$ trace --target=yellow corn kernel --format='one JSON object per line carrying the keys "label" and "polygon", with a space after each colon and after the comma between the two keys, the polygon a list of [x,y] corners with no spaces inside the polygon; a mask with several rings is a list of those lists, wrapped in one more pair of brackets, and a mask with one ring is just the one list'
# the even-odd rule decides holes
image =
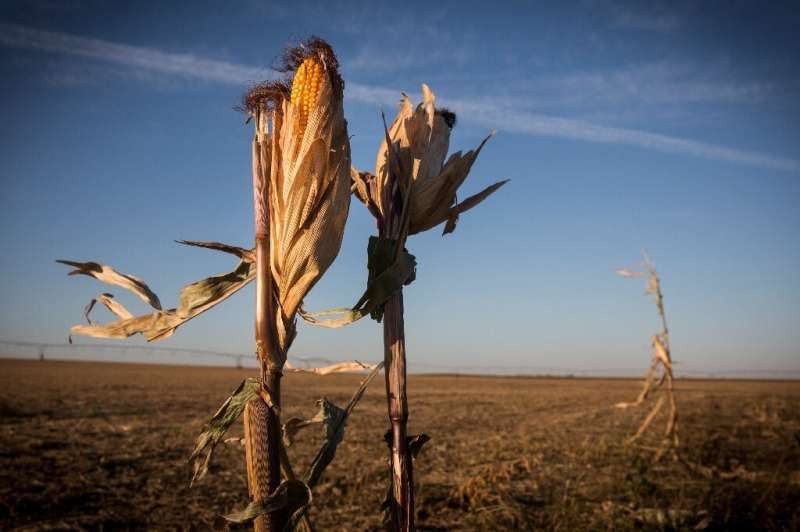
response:
{"label": "yellow corn kernel", "polygon": [[299,134],[303,134],[305,130],[309,116],[317,103],[321,90],[324,71],[323,66],[317,58],[313,56],[305,59],[296,71],[293,80],[290,101],[295,108],[298,115]]}

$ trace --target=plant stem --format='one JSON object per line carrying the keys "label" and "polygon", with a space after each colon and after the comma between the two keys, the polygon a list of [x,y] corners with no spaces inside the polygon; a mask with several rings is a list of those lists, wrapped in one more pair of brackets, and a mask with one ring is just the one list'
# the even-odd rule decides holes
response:
{"label": "plant stem", "polygon": [[[401,288],[385,302],[383,315],[384,329],[384,368],[389,416],[391,425],[390,456],[391,485],[388,496],[390,523],[395,532],[409,532],[415,530],[414,492],[412,458],[408,448],[407,426],[408,414],[408,403],[406,389],[406,362],[403,295]],[[395,150],[383,116],[384,133],[387,145],[387,164],[396,170],[389,171],[392,185],[387,188],[388,196],[382,222],[378,224],[380,237],[395,240],[395,261],[404,248],[409,229],[411,188],[413,184],[410,175],[402,172],[402,163]],[[391,162],[394,157],[395,165]]]}
{"label": "plant stem", "polygon": [[[253,501],[263,500],[275,491],[280,482],[280,456],[274,456],[273,448],[280,451],[280,420],[272,409],[260,398],[250,402],[246,407],[244,419],[245,430],[246,457],[249,493]],[[254,531],[259,532],[277,532],[282,531],[286,521],[285,511],[278,511],[254,519]],[[278,389],[280,376],[268,386],[272,390]]]}
{"label": "plant stem", "polygon": [[386,388],[389,414],[391,425],[390,457],[391,463],[391,489],[389,493],[389,509],[391,521],[394,530],[403,532],[415,530],[412,458],[408,449],[407,427],[408,413],[408,404],[406,390],[406,359],[405,354],[403,292],[398,290],[384,305],[384,355]]}
{"label": "plant stem", "polygon": [[[266,135],[266,112],[264,108],[256,114],[256,135],[253,141],[252,157],[256,246],[256,286],[255,329],[256,349],[261,369],[261,381],[263,394],[272,404],[267,404],[263,397],[248,404],[245,413],[245,435],[248,484],[252,501],[263,500],[278,488],[281,478],[280,468],[281,430],[278,409],[280,405],[280,382],[282,375],[283,358],[279,352],[274,321],[273,303],[268,214],[269,177],[266,173],[269,141]],[[286,523],[286,512],[277,511],[258,518],[254,521],[254,529],[258,532],[280,532]]]}

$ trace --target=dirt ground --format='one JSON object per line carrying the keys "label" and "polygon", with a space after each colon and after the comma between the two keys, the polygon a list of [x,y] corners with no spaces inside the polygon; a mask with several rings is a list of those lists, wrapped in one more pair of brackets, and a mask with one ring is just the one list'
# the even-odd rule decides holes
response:
{"label": "dirt ground", "polygon": [[[410,379],[411,432],[426,432],[431,438],[415,463],[419,530],[701,530],[800,530],[800,382],[679,381],[677,388],[680,416],[680,460],[665,458],[653,464],[651,451],[623,444],[647,410],[614,410],[613,403],[635,398],[640,382],[627,380],[515,378],[414,375]],[[250,370],[124,364],[5,360],[0,360],[0,528],[6,530],[211,529],[216,515],[245,507],[247,500],[242,447],[228,446],[219,451],[209,476],[190,490],[190,468],[186,460],[204,422]],[[344,443],[314,494],[312,517],[318,530],[380,530],[380,505],[386,491],[386,448],[382,438],[387,428],[382,377],[376,379],[349,421]],[[321,395],[343,406],[362,378],[355,375],[321,376],[288,374],[284,382],[284,416],[312,416]],[[297,470],[303,471],[322,439],[320,430],[311,429],[289,450]],[[664,420],[656,419],[644,444],[653,444]]]}

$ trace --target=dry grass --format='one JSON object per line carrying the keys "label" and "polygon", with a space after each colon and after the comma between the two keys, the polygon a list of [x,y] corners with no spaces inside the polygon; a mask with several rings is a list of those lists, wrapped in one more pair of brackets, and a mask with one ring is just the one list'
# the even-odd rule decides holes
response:
{"label": "dry grass", "polygon": [[[800,530],[800,382],[676,381],[683,429],[680,453],[696,468],[673,461],[651,463],[649,453],[622,444],[639,423],[639,413],[608,406],[634,395],[640,383],[630,380],[545,379],[437,376],[410,376],[409,389],[415,400],[410,430],[431,435],[416,464],[418,526],[422,530],[605,530],[731,529]],[[1,360],[0,371],[0,529],[210,528],[216,513],[239,509],[247,496],[241,446],[222,448],[207,480],[189,490],[191,470],[186,461],[200,427],[219,402],[248,372],[239,370],[135,365]],[[378,530],[382,518],[378,509],[387,489],[386,449],[382,439],[388,425],[383,390],[371,387],[351,417],[343,445],[315,492],[312,514],[320,530]],[[360,381],[360,376],[289,374],[285,378],[286,416],[313,414],[319,395],[344,405]],[[299,468],[308,464],[322,438],[311,430],[289,449]],[[640,443],[658,445],[661,434],[644,434]]]}

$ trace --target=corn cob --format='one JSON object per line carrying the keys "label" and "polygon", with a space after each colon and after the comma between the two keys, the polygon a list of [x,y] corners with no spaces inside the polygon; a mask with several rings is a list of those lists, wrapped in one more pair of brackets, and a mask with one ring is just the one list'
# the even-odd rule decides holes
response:
{"label": "corn cob", "polygon": [[309,116],[318,102],[321,91],[324,72],[324,68],[318,57],[312,56],[305,59],[298,68],[294,76],[290,99],[291,103],[296,109],[298,113],[298,119],[299,133],[302,135],[305,131]]}

